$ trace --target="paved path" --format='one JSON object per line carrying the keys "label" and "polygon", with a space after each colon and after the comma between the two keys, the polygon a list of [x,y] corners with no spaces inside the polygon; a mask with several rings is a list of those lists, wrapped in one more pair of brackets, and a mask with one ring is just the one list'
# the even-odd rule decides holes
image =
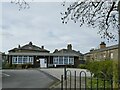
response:
{"label": "paved path", "polygon": [[[60,80],[61,80],[61,75],[64,75],[64,68],[49,68],[45,69],[40,69],[40,70],[45,72],[55,77]],[[70,70],[73,77],[76,70],[76,76],[79,76],[79,73],[82,71],[86,72],[87,77],[90,77],[90,74],[91,76],[90,72],[86,71],[88,70],[83,69],[71,68],[67,68],[67,70]],[[84,77],[84,73],[83,72],[81,76]],[[69,75],[69,72],[68,73]]]}
{"label": "paved path", "polygon": [[47,87],[51,86],[51,84],[55,83],[55,81],[56,79],[48,75],[47,75],[44,73],[34,69],[32,70],[31,68],[30,70],[28,69],[26,70],[3,70],[2,75],[2,84],[3,88],[49,88]]}
{"label": "paved path", "polygon": [[[75,70],[76,72],[76,88],[77,88],[81,87],[79,85],[80,84],[79,77],[81,71],[84,71],[85,72],[87,77],[90,77],[91,76],[90,72],[86,71],[88,70],[83,69],[71,68],[67,68],[67,70],[70,70],[72,75],[71,76],[71,88],[75,88],[74,84],[75,82],[74,83]],[[40,69],[40,70],[53,76],[61,81],[61,75],[64,75],[64,68],[49,68],[45,69]],[[60,82],[50,87],[54,90],[55,89],[56,90],[56,88],[61,88],[61,83]],[[82,82],[81,88],[82,87],[83,89],[85,86],[85,79],[82,78],[81,82]],[[69,72],[68,71],[68,75],[67,84],[68,82],[67,87],[68,88],[70,88]],[[64,81],[63,84],[63,88],[66,88],[66,81]],[[85,77],[84,72],[83,74],[82,72],[81,77]]]}

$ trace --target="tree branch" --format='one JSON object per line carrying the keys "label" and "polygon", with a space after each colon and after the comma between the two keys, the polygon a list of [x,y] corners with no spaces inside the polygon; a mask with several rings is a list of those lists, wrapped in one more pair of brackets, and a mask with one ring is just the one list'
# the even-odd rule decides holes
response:
{"label": "tree branch", "polygon": [[109,11],[108,12],[106,20],[106,25],[108,25],[108,21],[110,14],[113,10],[115,5],[115,2],[113,2],[111,7]]}

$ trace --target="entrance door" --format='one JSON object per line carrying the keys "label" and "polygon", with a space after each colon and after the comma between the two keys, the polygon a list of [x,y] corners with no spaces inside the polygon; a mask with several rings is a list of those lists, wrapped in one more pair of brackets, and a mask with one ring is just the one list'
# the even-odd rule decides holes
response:
{"label": "entrance door", "polygon": [[40,67],[42,68],[46,68],[47,66],[47,62],[45,58],[41,58],[40,61]]}

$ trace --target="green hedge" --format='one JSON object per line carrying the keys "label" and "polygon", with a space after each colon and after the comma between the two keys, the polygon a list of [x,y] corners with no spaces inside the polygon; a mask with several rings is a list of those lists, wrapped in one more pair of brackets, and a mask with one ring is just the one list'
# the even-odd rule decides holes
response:
{"label": "green hedge", "polygon": [[10,65],[9,63],[5,62],[2,64],[2,68],[5,69],[23,69],[32,68],[33,66],[33,65],[29,63],[27,64],[14,64]]}
{"label": "green hedge", "polygon": [[90,72],[94,74],[94,77],[97,77],[103,79],[104,78],[108,80],[113,79],[113,86],[115,89],[118,85],[118,81],[117,83],[118,79],[118,61],[112,60],[104,60],[106,61],[101,61],[87,62],[86,64],[82,65],[82,64],[78,66],[80,68],[89,70]]}
{"label": "green hedge", "polygon": [[84,69],[88,69],[86,67],[86,64],[81,64],[77,66],[79,67],[78,68]]}
{"label": "green hedge", "polygon": [[92,72],[93,73],[94,73],[95,78],[96,76],[102,78],[104,77],[107,78],[111,79],[113,76],[113,61],[111,60],[107,60],[103,61],[99,61],[91,62],[86,64],[86,68]]}
{"label": "green hedge", "polygon": [[114,77],[115,76],[116,78],[118,73],[117,70],[118,70],[117,67],[117,61],[110,60],[106,60],[104,61],[100,61],[88,62],[85,64],[80,64],[78,67],[82,69],[86,69],[90,71],[90,72],[94,74],[94,77],[98,77],[101,78],[105,77],[106,79],[110,79]]}

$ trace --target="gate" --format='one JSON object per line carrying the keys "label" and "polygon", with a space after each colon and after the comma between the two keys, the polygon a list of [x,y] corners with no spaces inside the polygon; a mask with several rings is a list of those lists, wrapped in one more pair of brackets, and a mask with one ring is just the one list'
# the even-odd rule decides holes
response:
{"label": "gate", "polygon": [[76,71],[75,70],[73,76],[70,70],[67,70],[65,73],[65,75],[61,75],[61,90],[95,90],[93,89],[98,90],[112,90],[116,88],[113,88],[113,83],[117,83],[117,87],[116,90],[120,90],[120,89],[119,85],[120,81],[115,81],[112,79],[106,79],[105,75],[103,78],[93,77],[94,76],[91,72],[89,77],[88,77],[86,72],[84,71],[79,72],[79,75],[76,75]]}

